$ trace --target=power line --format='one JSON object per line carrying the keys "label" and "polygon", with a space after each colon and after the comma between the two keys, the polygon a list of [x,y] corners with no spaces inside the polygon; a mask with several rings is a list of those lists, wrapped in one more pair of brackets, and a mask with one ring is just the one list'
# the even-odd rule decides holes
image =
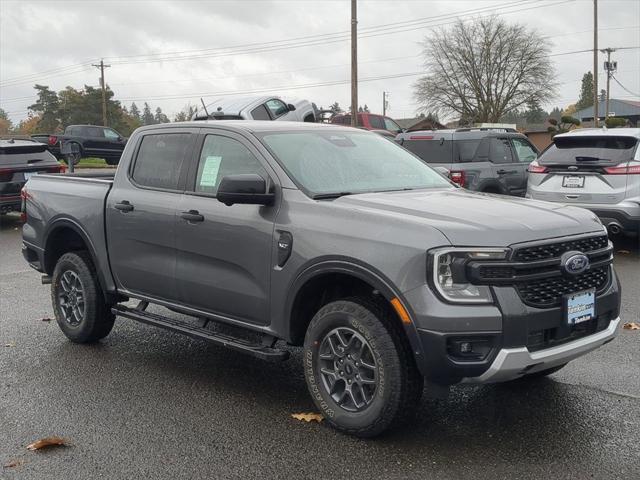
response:
{"label": "power line", "polygon": [[621,84],[615,76],[611,75],[611,78],[624,90],[632,95],[636,97],[640,97],[640,95],[636,93],[632,92],[625,87],[625,86]]}
{"label": "power line", "polygon": [[[293,38],[276,41],[247,44],[230,47],[220,47],[211,49],[189,50],[178,52],[124,56],[118,57],[104,57],[111,59],[146,57],[148,58],[129,61],[111,61],[115,65],[198,59],[203,58],[209,58],[265,52],[342,42],[349,39],[349,32],[335,32],[332,33]],[[366,28],[360,38],[365,38],[404,32],[447,25],[455,22],[458,16],[492,11],[499,7],[500,11],[495,15],[503,15],[522,11],[569,3],[577,0],[563,0],[558,2],[539,5],[542,0],[521,0],[508,4],[494,5],[456,12],[452,14],[445,14],[389,24],[383,24]],[[0,81],[0,85],[4,87],[33,82],[42,72],[32,74],[30,77],[16,77]],[[90,64],[83,63],[57,68],[60,73],[48,77],[68,75],[85,71]],[[421,25],[435,21],[436,19],[453,18],[452,22],[433,25]],[[524,8],[505,11],[506,9],[523,5],[531,5],[533,2],[535,5]],[[402,26],[417,25],[421,23],[418,27],[397,29],[398,25]],[[178,56],[174,55],[193,51],[194,55]],[[81,70],[65,71],[62,70],[81,66]],[[215,51],[208,54],[196,54],[204,51]],[[221,52],[218,50],[229,50],[238,49],[233,51]],[[296,42],[307,38],[307,42]],[[158,58],[150,58],[158,55]]]}

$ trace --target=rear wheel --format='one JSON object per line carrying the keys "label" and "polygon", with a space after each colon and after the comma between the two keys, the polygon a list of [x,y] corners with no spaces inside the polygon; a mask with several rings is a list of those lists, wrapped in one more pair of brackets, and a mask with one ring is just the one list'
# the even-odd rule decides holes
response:
{"label": "rear wheel", "polygon": [[417,369],[406,339],[389,309],[363,298],[356,298],[331,302],[319,310],[312,320],[307,331],[304,347],[304,366],[306,382],[315,404],[322,412],[329,424],[343,432],[363,437],[378,435],[390,426],[411,416],[419,402],[423,387],[423,379]]}
{"label": "rear wheel", "polygon": [[85,251],[65,253],[58,261],[53,272],[51,291],[52,302],[57,323],[65,335],[72,341],[78,343],[94,342],[103,338],[109,334],[113,326],[115,318],[105,300],[97,279],[97,275],[89,254]]}

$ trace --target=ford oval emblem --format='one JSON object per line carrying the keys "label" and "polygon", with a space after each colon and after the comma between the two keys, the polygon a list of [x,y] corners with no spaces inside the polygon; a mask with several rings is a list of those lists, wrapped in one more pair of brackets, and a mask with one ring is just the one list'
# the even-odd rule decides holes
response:
{"label": "ford oval emblem", "polygon": [[589,259],[584,253],[578,252],[572,251],[574,252],[568,252],[563,255],[561,259],[561,267],[565,273],[572,275],[577,275],[582,273],[588,269],[590,265]]}

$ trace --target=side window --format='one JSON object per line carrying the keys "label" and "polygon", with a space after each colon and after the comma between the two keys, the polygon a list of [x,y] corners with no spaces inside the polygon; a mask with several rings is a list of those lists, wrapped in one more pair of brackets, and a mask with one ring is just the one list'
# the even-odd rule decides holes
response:
{"label": "side window", "polygon": [[491,161],[495,163],[513,163],[513,157],[509,140],[505,138],[493,138],[491,146]]}
{"label": "side window", "polygon": [[369,117],[368,117],[371,128],[376,129],[385,129],[385,125],[383,120],[382,117],[377,116],[373,115],[369,115]]}
{"label": "side window", "polygon": [[119,134],[113,130],[111,129],[104,129],[103,132],[104,132],[104,136],[108,139],[116,140],[119,138]]}
{"label": "side window", "polygon": [[190,146],[191,140],[191,133],[171,133],[169,134],[153,134],[144,136],[133,168],[132,179],[139,185],[156,188],[177,190],[181,168]]}
{"label": "side window", "polygon": [[240,142],[228,137],[216,135],[209,135],[205,138],[200,157],[196,179],[195,191],[215,195],[221,180],[224,176],[229,175],[255,173],[266,179],[269,175],[249,149]]}
{"label": "side window", "polygon": [[259,105],[258,107],[254,108],[251,112],[251,114],[254,120],[271,120],[271,118],[265,106],[266,105]]}
{"label": "side window", "polygon": [[277,99],[271,99],[266,102],[267,107],[271,113],[274,119],[279,117],[285,114],[289,111],[287,105],[283,102]]}
{"label": "side window", "polygon": [[531,145],[523,139],[517,138],[512,138],[513,145],[517,155],[519,161],[525,163],[529,163],[536,159],[538,155]]}
{"label": "side window", "polygon": [[385,129],[394,132],[399,132],[402,130],[400,126],[394,121],[390,118],[384,117],[384,119]]}
{"label": "side window", "polygon": [[103,129],[102,129],[98,127],[86,127],[87,136],[94,138],[104,138]]}

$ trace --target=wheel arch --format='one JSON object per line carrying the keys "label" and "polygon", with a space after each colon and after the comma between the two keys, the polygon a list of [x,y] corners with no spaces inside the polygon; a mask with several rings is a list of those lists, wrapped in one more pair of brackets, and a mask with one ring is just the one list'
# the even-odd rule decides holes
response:
{"label": "wheel arch", "polygon": [[[321,261],[307,267],[297,276],[289,290],[285,308],[285,315],[287,316],[288,338],[291,343],[298,345],[302,343],[307,328],[314,314],[325,304],[335,299],[353,296],[359,292],[367,292],[371,295],[376,296],[388,304],[405,333],[414,355],[422,355],[422,349],[417,330],[413,322],[407,323],[402,322],[396,311],[391,304],[392,300],[397,299],[409,314],[409,318],[413,318],[410,306],[389,280],[381,273],[371,267],[360,264],[350,259],[336,259]],[[340,292],[342,286],[346,291]]]}
{"label": "wheel arch", "polygon": [[66,253],[82,250],[87,250],[96,270],[99,284],[106,297],[109,285],[100,267],[95,247],[89,236],[79,223],[72,219],[64,217],[53,220],[48,229],[44,238],[44,250],[43,265],[44,271],[51,276],[59,258]]}

